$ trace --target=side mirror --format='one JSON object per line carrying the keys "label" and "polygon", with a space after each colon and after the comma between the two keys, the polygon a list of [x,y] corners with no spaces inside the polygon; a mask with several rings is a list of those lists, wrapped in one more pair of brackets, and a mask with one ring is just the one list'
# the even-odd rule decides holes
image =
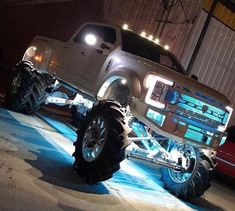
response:
{"label": "side mirror", "polygon": [[192,79],[198,81],[198,77],[196,75],[192,74],[191,77]]}

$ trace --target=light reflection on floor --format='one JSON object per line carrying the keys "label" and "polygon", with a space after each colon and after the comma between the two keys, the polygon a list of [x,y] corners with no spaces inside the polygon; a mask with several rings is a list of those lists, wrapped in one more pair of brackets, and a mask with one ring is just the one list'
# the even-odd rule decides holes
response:
{"label": "light reflection on floor", "polygon": [[[177,210],[192,210],[192,209],[176,198],[163,189],[160,179],[158,168],[155,169],[151,167],[136,161],[130,160],[126,160],[121,163],[121,170],[116,173],[113,178],[103,183],[113,194],[116,194],[128,201],[133,201],[138,207],[140,203],[144,207],[150,204],[155,205],[159,208],[159,207]],[[74,150],[73,142],[75,141],[76,137],[76,133],[72,128],[65,124],[54,119],[44,116],[40,116],[41,119],[31,116],[27,116],[13,112],[7,112],[3,109],[0,109],[0,117],[13,122],[13,118],[17,124],[26,126],[34,129],[61,154],[65,154],[64,158],[72,165],[73,159],[71,155]]]}

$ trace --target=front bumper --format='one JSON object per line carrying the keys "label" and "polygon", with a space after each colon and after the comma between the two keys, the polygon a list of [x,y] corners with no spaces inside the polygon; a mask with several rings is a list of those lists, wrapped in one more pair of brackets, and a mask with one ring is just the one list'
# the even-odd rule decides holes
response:
{"label": "front bumper", "polygon": [[184,143],[187,143],[198,146],[199,145],[203,148],[216,148],[225,142],[227,134],[219,131],[209,126],[196,122],[172,112],[165,111],[151,106],[136,99],[132,99],[130,107],[132,114],[155,132],[163,136],[176,141]]}

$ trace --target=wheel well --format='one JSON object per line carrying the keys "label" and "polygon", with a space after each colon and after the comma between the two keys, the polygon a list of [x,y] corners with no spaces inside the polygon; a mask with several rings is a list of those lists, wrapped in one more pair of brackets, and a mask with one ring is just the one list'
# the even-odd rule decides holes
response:
{"label": "wheel well", "polygon": [[129,104],[128,103],[129,97],[131,93],[126,79],[122,77],[114,77],[116,78],[111,78],[105,82],[101,88],[98,93],[98,97],[102,98],[103,99],[107,99],[114,100],[120,103],[125,106]]}

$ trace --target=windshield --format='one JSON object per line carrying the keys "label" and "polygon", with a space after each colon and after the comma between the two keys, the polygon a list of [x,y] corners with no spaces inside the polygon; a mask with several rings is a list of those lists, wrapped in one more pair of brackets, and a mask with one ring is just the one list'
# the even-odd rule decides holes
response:
{"label": "windshield", "polygon": [[151,41],[139,35],[127,30],[122,30],[122,50],[147,59],[168,67],[176,71],[185,75],[185,71],[182,66],[174,55],[159,45],[155,44]]}

